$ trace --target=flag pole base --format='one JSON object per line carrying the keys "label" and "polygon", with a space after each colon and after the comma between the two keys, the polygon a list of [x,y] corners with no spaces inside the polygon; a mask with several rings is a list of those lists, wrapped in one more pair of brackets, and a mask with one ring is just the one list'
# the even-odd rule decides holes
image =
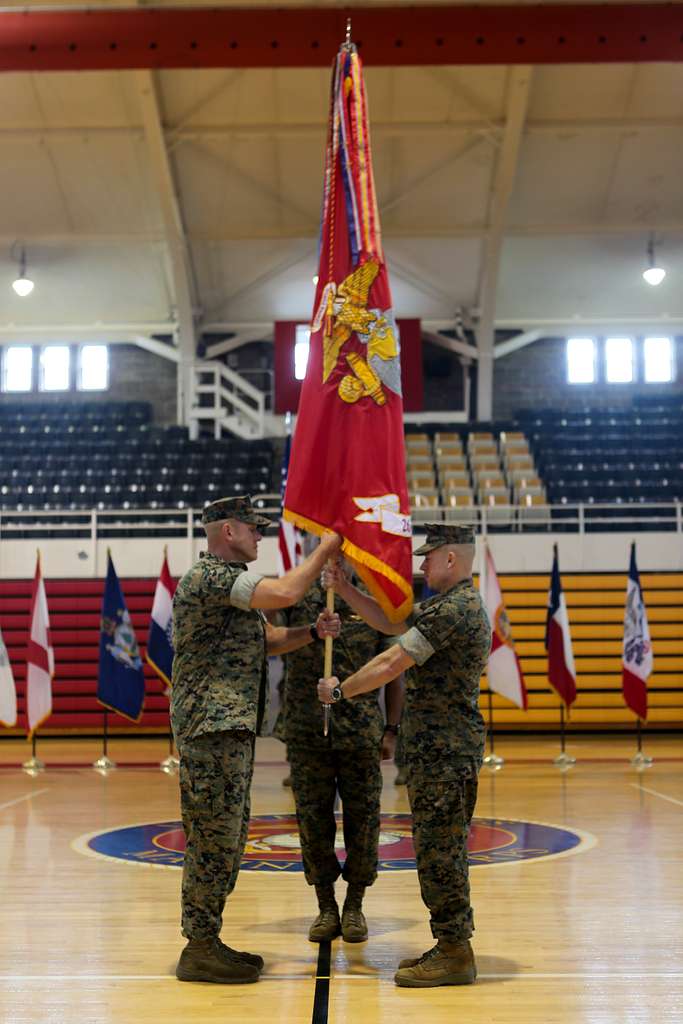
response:
{"label": "flag pole base", "polygon": [[30,776],[34,777],[45,771],[46,766],[44,762],[33,755],[31,758],[22,764],[22,770]]}
{"label": "flag pole base", "polygon": [[494,753],[492,753],[484,757],[483,762],[484,766],[491,771],[497,771],[501,770],[505,762],[504,758]]}
{"label": "flag pole base", "polygon": [[562,771],[566,771],[573,767],[576,763],[576,758],[568,754],[563,750],[556,758],[554,758],[552,763]]}
{"label": "flag pole base", "polygon": [[103,775],[105,775],[117,768],[117,763],[104,754],[103,756],[94,761],[92,765],[93,769]]}
{"label": "flag pole base", "polygon": [[159,767],[161,771],[169,775],[177,775],[179,768],[179,758],[173,755],[170,755],[160,762]]}
{"label": "flag pole base", "polygon": [[629,764],[640,771],[645,770],[653,765],[654,759],[650,756],[646,755],[642,751],[638,751],[630,760]]}

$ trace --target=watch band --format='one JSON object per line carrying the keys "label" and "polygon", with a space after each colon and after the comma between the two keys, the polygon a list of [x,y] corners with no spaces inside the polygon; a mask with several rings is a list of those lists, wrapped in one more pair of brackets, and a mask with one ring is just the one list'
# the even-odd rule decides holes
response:
{"label": "watch band", "polygon": [[318,635],[317,630],[315,625],[310,625],[309,629],[311,637],[314,642],[321,640]]}
{"label": "watch band", "polygon": [[384,730],[385,733],[389,733],[397,736],[399,732],[400,728],[399,724],[386,724]]}

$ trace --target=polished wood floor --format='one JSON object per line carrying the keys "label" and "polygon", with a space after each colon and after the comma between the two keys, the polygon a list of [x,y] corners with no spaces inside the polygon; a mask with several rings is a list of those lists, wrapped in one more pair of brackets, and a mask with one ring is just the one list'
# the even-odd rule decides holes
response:
{"label": "polished wood floor", "polygon": [[[646,750],[656,758],[653,767],[640,775],[627,764],[634,747],[630,738],[570,738],[569,749],[579,759],[572,771],[561,773],[549,763],[558,750],[552,738],[502,738],[497,749],[507,760],[501,772],[482,774],[477,816],[541,821],[592,834],[597,844],[571,856],[472,870],[477,931],[474,942],[480,975],[475,987],[414,991],[395,988],[392,978],[398,958],[424,950],[432,944],[414,873],[382,873],[365,901],[372,937],[362,946],[333,943],[328,1018],[331,1023],[394,1024],[405,1021],[511,1024],[679,1024],[683,1019],[683,861],[681,854],[683,799],[683,742],[680,737],[646,737]],[[159,870],[82,855],[70,845],[80,835],[135,823],[175,820],[178,816],[177,780],[158,771],[157,764],[166,752],[162,741],[113,740],[110,751],[121,767],[104,778],[88,766],[100,751],[93,741],[44,741],[38,752],[48,763],[48,771],[32,779],[17,767],[30,754],[25,741],[0,741],[0,883],[2,887],[0,942],[0,1020],[5,1024],[208,1024],[220,1022],[312,1022],[318,949],[305,939],[315,902],[301,875],[243,872],[227,912],[224,939],[234,946],[262,952],[267,962],[262,982],[251,986],[182,985],[172,974],[182,941],[178,929],[179,869]],[[260,741],[253,795],[253,814],[291,812],[292,794],[282,787],[282,747],[274,741]],[[406,791],[393,786],[394,766],[385,766],[384,811],[407,811]]]}

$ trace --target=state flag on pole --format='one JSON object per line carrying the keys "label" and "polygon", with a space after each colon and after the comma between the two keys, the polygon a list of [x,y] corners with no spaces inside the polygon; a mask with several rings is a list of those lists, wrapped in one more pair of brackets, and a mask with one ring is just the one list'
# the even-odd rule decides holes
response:
{"label": "state flag on pole", "polygon": [[625,702],[630,709],[642,720],[647,719],[647,681],[653,670],[653,655],[648,623],[636,559],[635,542],[631,547],[625,611],[622,664],[622,690]]}
{"label": "state flag on pole", "polygon": [[0,629],[0,724],[10,728],[16,725],[17,719],[17,708],[16,689],[9,656]]}
{"label": "state flag on pole", "polygon": [[554,555],[548,603],[545,644],[548,655],[548,681],[558,694],[569,710],[576,697],[576,677],[566,603],[560,579],[557,545],[554,545]]}
{"label": "state flag on pole", "polygon": [[492,555],[487,546],[486,551],[486,569],[484,591],[484,601],[492,626],[492,644],[487,669],[488,684],[491,690],[505,697],[522,709],[527,710],[527,692],[520,663],[515,649],[509,620],[505,608]]}
{"label": "state flag on pole", "polygon": [[136,722],[140,720],[144,701],[144,674],[137,641],[116,572],[109,553],[102,608],[99,656],[99,669],[97,699],[106,707]]}
{"label": "state flag on pole", "polygon": [[30,629],[27,653],[26,700],[27,706],[28,733],[30,737],[50,715],[52,711],[52,681],[54,674],[54,653],[51,640],[47,602],[44,583],[41,573],[40,554],[38,554],[31,598]]}
{"label": "state flag on pole", "polygon": [[176,587],[176,583],[171,576],[165,551],[160,575],[155,588],[146,653],[147,662],[166,685],[166,695],[169,696],[172,676],[172,666],[174,653],[172,641],[172,602]]}
{"label": "state flag on pole", "polygon": [[[278,575],[281,576],[295,567],[303,560],[303,542],[300,530],[292,523],[281,517],[279,522],[278,541]],[[281,472],[282,476],[281,497],[284,504],[284,497],[287,485],[291,448],[291,435],[288,435],[285,442]]]}
{"label": "state flag on pole", "polygon": [[285,519],[319,536],[330,529],[343,535],[343,553],[392,621],[402,621],[412,608],[412,565],[410,508],[406,483],[399,344],[383,250],[375,192],[362,64],[354,45],[348,43],[340,48],[333,68],[328,129],[317,286],[314,302],[307,370],[302,389],[284,506]]}

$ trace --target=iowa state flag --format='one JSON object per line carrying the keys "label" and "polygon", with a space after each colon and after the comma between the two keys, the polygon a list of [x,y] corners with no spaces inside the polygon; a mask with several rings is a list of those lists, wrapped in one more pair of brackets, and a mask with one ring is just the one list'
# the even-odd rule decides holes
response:
{"label": "iowa state flag", "polygon": [[527,710],[527,692],[520,663],[514,645],[509,619],[506,612],[492,556],[487,546],[486,551],[486,569],[483,598],[492,625],[492,644],[487,669],[488,684],[491,690],[505,697],[522,709]]}
{"label": "iowa state flag", "polygon": [[625,702],[630,709],[641,719],[647,719],[647,681],[653,670],[653,655],[645,606],[636,561],[635,542],[631,547],[630,563],[626,599],[622,664],[622,690]]}
{"label": "iowa state flag", "polygon": [[136,722],[140,720],[144,701],[144,673],[136,638],[110,553],[103,597],[100,636],[98,686],[97,699],[106,707]]}
{"label": "iowa state flag", "polygon": [[172,642],[172,600],[177,585],[171,576],[165,551],[160,575],[155,588],[146,653],[146,660],[169,689],[172,677],[172,667],[174,652]]}
{"label": "iowa state flag", "polygon": [[548,681],[566,705],[568,710],[576,698],[576,677],[566,603],[560,580],[557,544],[554,547],[554,555],[548,603],[545,644],[548,655]]}
{"label": "iowa state flag", "polygon": [[412,608],[412,565],[410,507],[406,485],[399,343],[382,245],[372,166],[367,109],[361,62],[353,44],[341,47],[333,69],[327,144],[317,288],[314,303],[307,371],[301,395],[284,506],[284,518],[304,529],[320,535],[330,528],[344,536],[343,552],[392,621],[402,621]]}

